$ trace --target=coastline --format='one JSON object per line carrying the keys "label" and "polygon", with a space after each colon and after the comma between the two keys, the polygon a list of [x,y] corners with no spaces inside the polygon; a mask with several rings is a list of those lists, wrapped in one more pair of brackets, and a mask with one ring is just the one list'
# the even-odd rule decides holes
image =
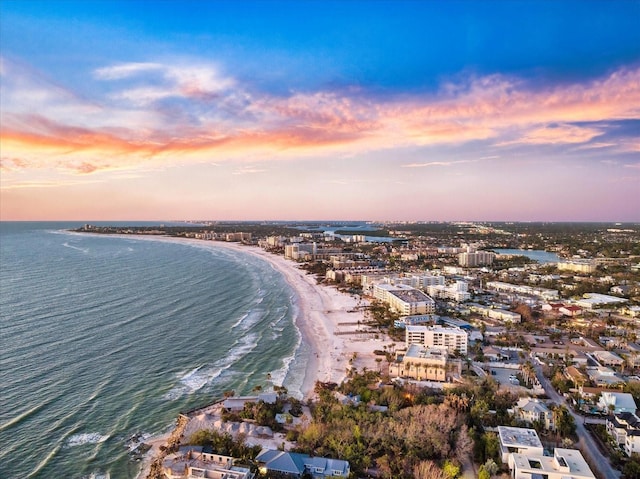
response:
{"label": "coastline", "polygon": [[249,246],[231,242],[201,240],[163,236],[150,237],[143,235],[110,235],[116,237],[148,241],[159,241],[192,245],[211,249],[224,248],[258,257],[267,262],[282,275],[295,294],[294,302],[298,309],[294,322],[301,335],[302,339],[310,348],[309,360],[306,365],[303,383],[299,392],[304,400],[312,399],[316,381],[340,383],[346,378],[348,369],[372,369],[380,367],[375,360],[374,350],[383,348],[390,340],[381,333],[374,335],[358,331],[364,329],[365,316],[361,307],[369,303],[365,300],[339,291],[334,287],[317,283],[314,275],[308,274],[294,262],[255,246]]}
{"label": "coastline", "polygon": [[[266,251],[256,246],[249,246],[226,242],[166,237],[151,237],[140,235],[116,235],[123,238],[188,244],[212,249],[225,248],[258,257],[267,262],[282,275],[293,291],[297,312],[294,323],[300,334],[302,341],[311,349],[305,369],[304,378],[299,391],[289,391],[290,394],[298,392],[304,400],[310,400],[315,396],[314,388],[317,381],[340,384],[347,376],[349,369],[374,369],[382,366],[372,352],[390,342],[385,335],[359,332],[363,327],[365,316],[361,307],[369,303],[359,298],[339,291],[331,286],[318,284],[314,276],[299,268],[298,264],[281,256]],[[151,447],[143,457],[137,479],[143,479],[149,477],[153,463],[162,457],[164,448],[174,435],[176,428],[145,442]]]}

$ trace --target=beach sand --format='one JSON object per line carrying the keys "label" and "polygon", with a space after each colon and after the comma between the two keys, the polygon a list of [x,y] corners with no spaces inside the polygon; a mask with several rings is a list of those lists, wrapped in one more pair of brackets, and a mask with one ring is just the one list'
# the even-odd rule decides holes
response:
{"label": "beach sand", "polygon": [[[295,323],[301,334],[303,341],[309,346],[311,353],[306,366],[305,376],[300,391],[288,391],[294,396],[298,395],[305,399],[314,398],[315,381],[340,383],[346,378],[348,369],[353,368],[357,370],[385,368],[386,362],[377,362],[373,350],[382,350],[384,345],[390,344],[390,339],[386,335],[358,332],[367,329],[362,323],[366,320],[362,306],[368,305],[367,301],[355,296],[338,291],[335,287],[318,284],[316,278],[300,268],[296,262],[285,259],[282,255],[273,254],[254,246],[246,246],[235,243],[205,241],[190,239],[166,238],[161,240],[184,243],[190,243],[213,248],[227,248],[257,256],[268,262],[282,274],[294,291],[298,312]],[[164,445],[170,436],[170,433],[146,442],[152,447],[144,457],[142,469],[137,478],[144,478],[148,475],[151,462],[161,454],[160,446]],[[140,237],[151,240],[159,238]]]}

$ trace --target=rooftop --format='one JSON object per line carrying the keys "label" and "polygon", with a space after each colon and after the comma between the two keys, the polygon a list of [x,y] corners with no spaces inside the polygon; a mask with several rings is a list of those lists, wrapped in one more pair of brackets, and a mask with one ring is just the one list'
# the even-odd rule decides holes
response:
{"label": "rooftop", "polygon": [[542,444],[535,430],[533,429],[522,428],[503,426],[498,426],[498,433],[502,444],[507,447],[532,447],[543,448]]}

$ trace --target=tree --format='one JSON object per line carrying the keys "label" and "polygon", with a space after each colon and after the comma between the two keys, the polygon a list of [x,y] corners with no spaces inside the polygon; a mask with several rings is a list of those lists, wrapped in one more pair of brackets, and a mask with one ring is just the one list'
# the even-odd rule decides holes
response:
{"label": "tree", "polygon": [[553,416],[556,429],[560,436],[565,437],[571,436],[571,437],[575,436],[576,428],[575,421],[573,417],[564,405],[560,405],[553,408]]}
{"label": "tree", "polygon": [[422,461],[415,466],[413,470],[413,477],[416,479],[447,479],[451,478],[432,461]]}

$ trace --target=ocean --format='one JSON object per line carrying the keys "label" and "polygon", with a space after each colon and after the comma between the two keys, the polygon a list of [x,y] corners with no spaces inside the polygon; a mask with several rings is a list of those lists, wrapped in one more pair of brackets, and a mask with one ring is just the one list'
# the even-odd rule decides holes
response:
{"label": "ocean", "polygon": [[2,222],[0,228],[0,478],[136,478],[141,465],[129,454],[130,438],[137,434],[144,439],[171,430],[177,414],[221,399],[226,390],[249,395],[257,385],[267,390],[274,385],[285,385],[293,394],[300,389],[304,375],[304,356],[309,354],[294,324],[296,309],[293,290],[269,263],[257,257],[211,244],[193,245],[179,242],[68,233],[82,224]]}

